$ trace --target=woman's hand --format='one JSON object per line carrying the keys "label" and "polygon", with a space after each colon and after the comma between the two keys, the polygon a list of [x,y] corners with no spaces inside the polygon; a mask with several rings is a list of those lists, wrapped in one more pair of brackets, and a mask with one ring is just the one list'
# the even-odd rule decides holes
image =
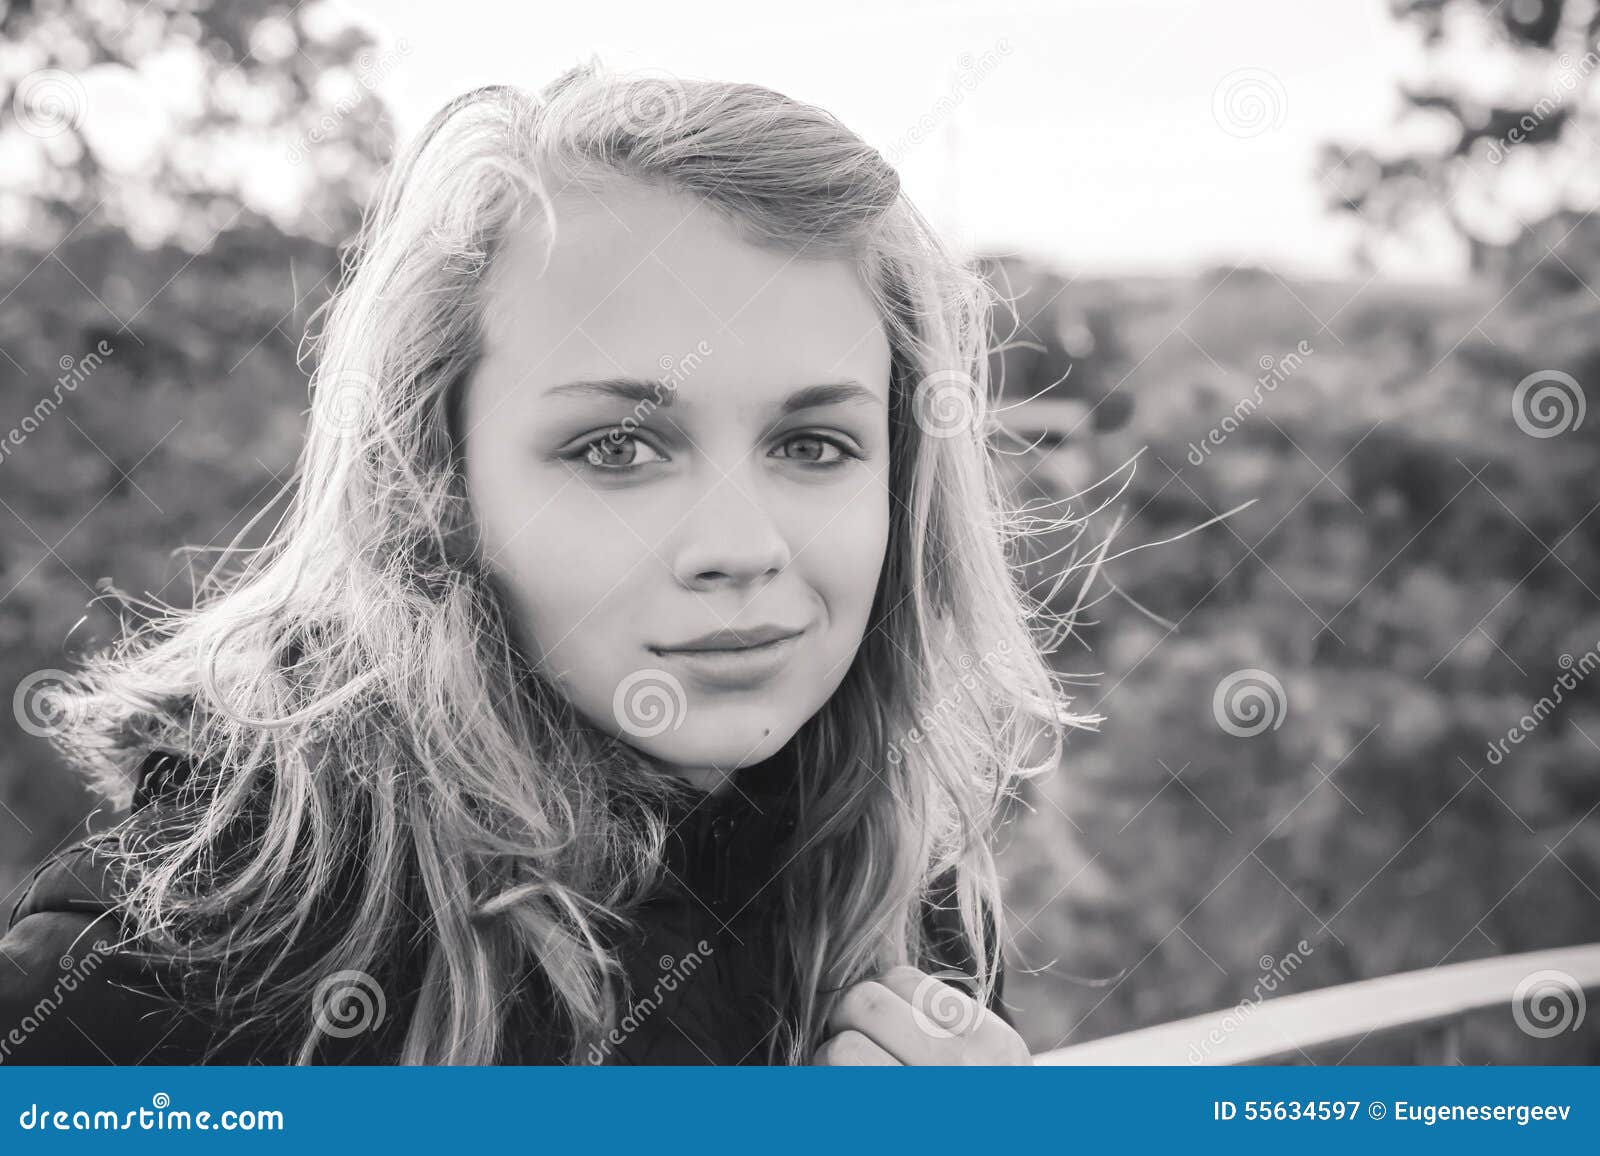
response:
{"label": "woman's hand", "polygon": [[829,1036],[815,1052],[812,1064],[827,1066],[866,1065],[1032,1065],[1032,1056],[1020,1035],[993,1012],[957,988],[912,966],[899,966],[877,978],[852,985],[841,997],[828,1021]]}

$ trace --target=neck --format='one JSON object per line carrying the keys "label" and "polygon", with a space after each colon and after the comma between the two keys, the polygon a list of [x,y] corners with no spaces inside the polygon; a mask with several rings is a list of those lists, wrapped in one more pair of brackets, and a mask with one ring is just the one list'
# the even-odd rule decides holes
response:
{"label": "neck", "polygon": [[719,795],[730,791],[735,771],[709,768],[672,766],[662,768],[664,772],[682,780],[691,786],[713,795]]}
{"label": "neck", "polygon": [[757,793],[787,788],[795,773],[789,747],[766,759],[741,767],[688,766],[670,763],[652,756],[645,757],[657,772],[673,777],[716,798],[740,792],[740,788]]}

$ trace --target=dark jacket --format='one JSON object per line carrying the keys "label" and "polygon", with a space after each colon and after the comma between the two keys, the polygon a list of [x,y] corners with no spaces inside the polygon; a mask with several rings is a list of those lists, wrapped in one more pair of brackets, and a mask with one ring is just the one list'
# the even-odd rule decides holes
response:
{"label": "dark jacket", "polygon": [[[618,1028],[587,1062],[614,1064],[762,1064],[774,1023],[766,987],[778,888],[770,885],[790,855],[785,843],[795,826],[786,804],[793,771],[779,757],[742,769],[726,794],[692,793],[673,805],[665,884],[634,915],[635,933],[615,946],[630,984]],[[264,1028],[233,1034],[202,1018],[175,996],[182,978],[164,973],[116,946],[123,933],[104,856],[90,837],[41,862],[11,914],[0,949],[0,1064],[96,1064],[291,1063],[303,1025],[279,1038]],[[316,1063],[393,1064],[420,987],[420,963],[380,977],[354,977],[343,1013],[330,1012]],[[548,1003],[529,993],[509,1008],[507,1063],[562,1064],[566,1046],[540,1011]],[[923,918],[933,949],[923,968],[973,972],[946,877],[924,903]],[[180,782],[190,769],[183,757],[157,750],[141,765],[133,807],[146,807]],[[1009,1021],[997,987],[994,1010]],[[529,975],[528,993],[540,990],[539,977]]]}

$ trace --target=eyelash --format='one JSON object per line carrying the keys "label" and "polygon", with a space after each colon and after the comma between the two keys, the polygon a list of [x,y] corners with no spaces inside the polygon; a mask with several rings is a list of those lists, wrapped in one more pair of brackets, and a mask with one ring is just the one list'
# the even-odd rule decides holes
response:
{"label": "eyelash", "polygon": [[[834,447],[840,451],[841,457],[832,461],[801,463],[819,469],[828,470],[848,464],[851,460],[860,460],[861,456],[840,440],[823,434],[801,432],[789,436],[781,445],[798,440],[814,440]],[[578,446],[566,459],[583,464],[600,473],[626,474],[642,467],[637,465],[621,466],[597,466],[587,460],[590,450],[606,441],[621,429],[615,427]],[[637,434],[623,433],[616,440],[644,441]]]}

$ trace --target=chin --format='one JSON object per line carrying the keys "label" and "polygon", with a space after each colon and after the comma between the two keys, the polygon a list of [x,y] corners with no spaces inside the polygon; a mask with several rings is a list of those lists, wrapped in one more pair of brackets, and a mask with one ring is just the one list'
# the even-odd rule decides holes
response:
{"label": "chin", "polygon": [[[691,722],[676,733],[634,743],[653,757],[666,763],[691,767],[713,767],[729,770],[763,761],[779,751],[798,730],[798,726],[760,717],[747,709],[738,719],[705,719],[697,726]],[[735,715],[742,708],[734,708],[726,714]]]}

